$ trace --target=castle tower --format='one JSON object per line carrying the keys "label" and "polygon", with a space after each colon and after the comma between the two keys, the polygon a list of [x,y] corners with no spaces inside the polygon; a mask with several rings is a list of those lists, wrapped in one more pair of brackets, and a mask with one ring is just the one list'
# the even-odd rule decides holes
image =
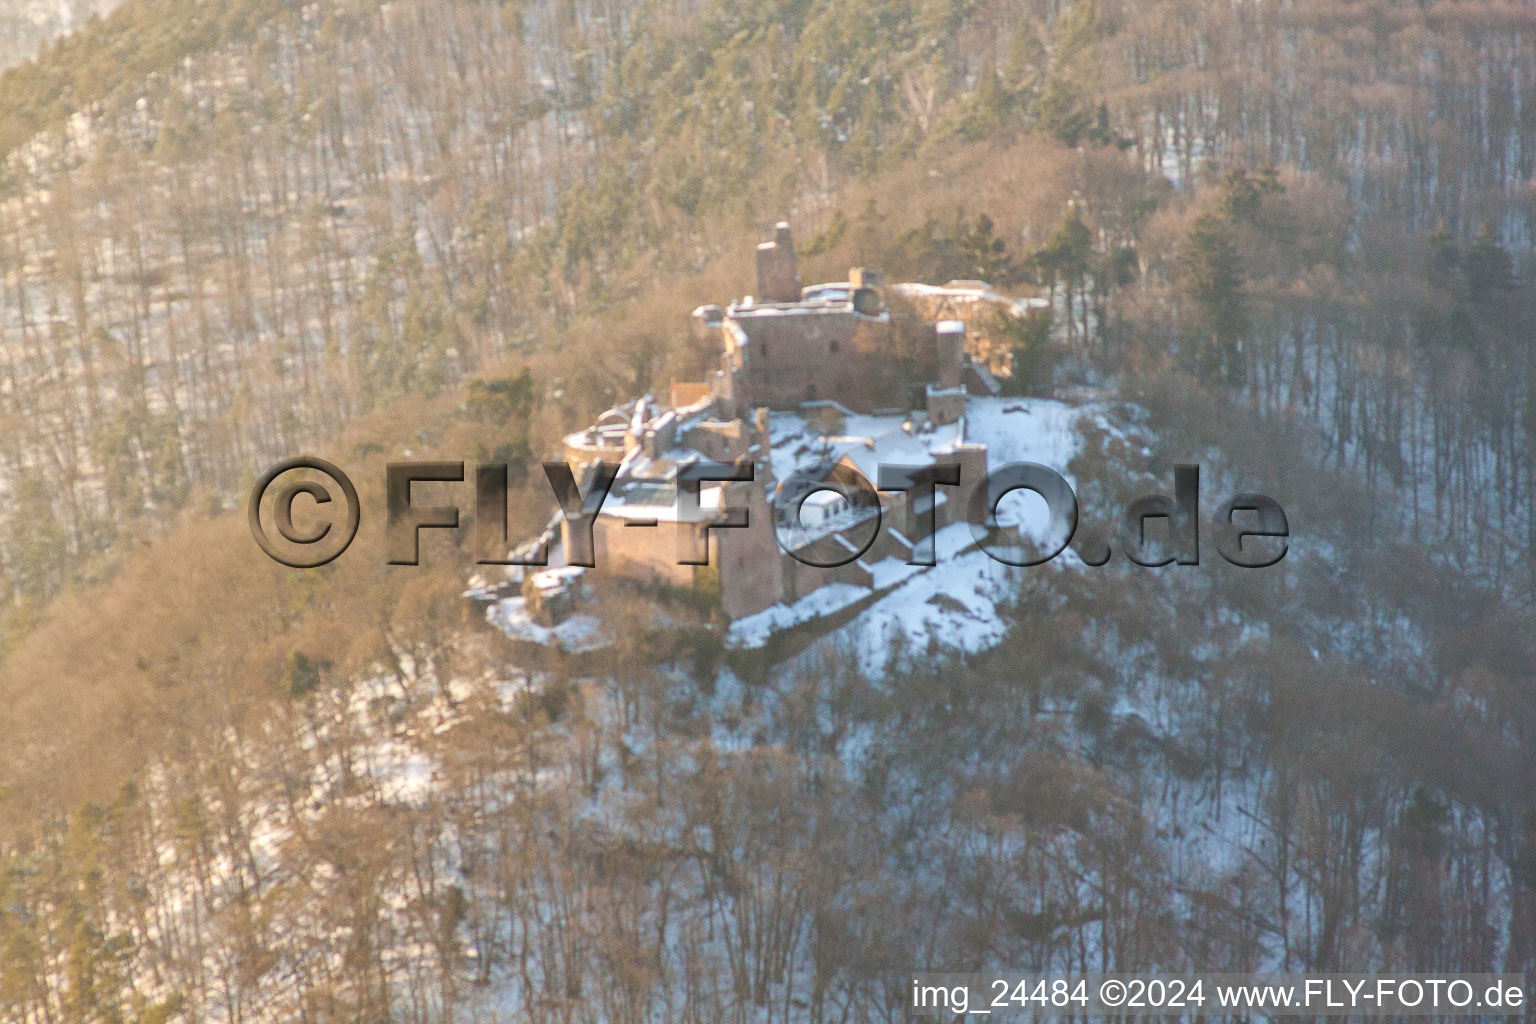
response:
{"label": "castle tower", "polygon": [[758,301],[768,303],[787,303],[800,301],[801,295],[801,286],[791,227],[787,222],[779,222],[775,229],[775,240],[768,242],[760,243],[757,248]]}
{"label": "castle tower", "polygon": [[959,387],[962,381],[965,355],[964,350],[965,326],[963,322],[958,320],[945,320],[937,323],[935,330],[937,346],[939,386],[948,389]]}

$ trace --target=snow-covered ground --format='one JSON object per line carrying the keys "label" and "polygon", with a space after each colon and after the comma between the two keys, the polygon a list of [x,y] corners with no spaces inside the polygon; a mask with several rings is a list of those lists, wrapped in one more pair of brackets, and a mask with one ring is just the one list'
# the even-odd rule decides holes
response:
{"label": "snow-covered ground", "polygon": [[763,646],[774,633],[838,612],[869,596],[871,591],[853,584],[834,583],[819,588],[793,604],[776,604],[761,612],[739,619],[732,623],[727,636],[728,645],[735,648],[751,649]]}
{"label": "snow-covered ground", "polygon": [[593,614],[577,613],[552,626],[544,626],[534,621],[527,609],[525,599],[519,596],[500,599],[494,602],[487,611],[488,620],[513,639],[549,646],[557,646],[571,653],[580,653],[604,648],[611,643],[601,621]]}
{"label": "snow-covered ground", "polygon": [[1057,400],[1034,398],[973,398],[967,401],[965,421],[967,441],[987,444],[989,468],[1019,461],[1033,461],[1049,466],[1071,479],[1066,467],[1079,450],[1078,423],[1083,416],[1100,412],[1096,406],[1075,406]]}
{"label": "snow-covered ground", "polygon": [[[1008,592],[1009,566],[980,551],[968,524],[957,521],[936,533],[936,565],[929,569],[885,559],[869,566],[875,578],[871,589],[838,583],[818,589],[792,605],[778,605],[733,623],[726,642],[734,648],[760,648],[774,632],[839,612],[861,599],[883,591],[884,595],[831,635],[829,642],[852,649],[863,672],[878,676],[894,651],[920,652],[931,648],[972,654],[996,645],[1010,626],[999,606]],[[776,413],[770,425],[774,474],[781,479],[809,459],[855,454],[890,463],[915,463],[960,444],[986,444],[989,470],[1014,462],[1036,462],[1052,468],[1072,482],[1068,466],[1080,447],[1079,427],[1084,417],[1103,422],[1103,410],[1095,405],[1074,405],[1052,399],[971,397],[963,420],[925,432],[904,430],[904,416],[851,414],[841,417],[836,435],[825,436],[799,413]],[[1039,540],[1047,523],[1044,501],[1030,492],[1014,492],[998,508],[998,521]],[[1070,551],[1058,557],[1062,565],[1076,562]]]}
{"label": "snow-covered ground", "polygon": [[860,669],[868,675],[880,676],[893,654],[901,652],[920,654],[932,645],[951,653],[975,653],[996,645],[1007,632],[1009,622],[999,607],[1008,589],[1006,585],[1009,573],[1015,570],[976,548],[967,523],[954,523],[935,534],[937,564],[901,584],[832,634],[829,641],[854,653]]}

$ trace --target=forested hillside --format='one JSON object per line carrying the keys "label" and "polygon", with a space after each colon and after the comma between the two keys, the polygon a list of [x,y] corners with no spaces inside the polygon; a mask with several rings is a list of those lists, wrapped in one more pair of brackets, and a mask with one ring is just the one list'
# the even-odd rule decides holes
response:
{"label": "forested hillside", "polygon": [[[122,539],[168,520],[197,492],[224,499],[253,468],[396,396],[445,387],[514,352],[533,356],[608,329],[594,318],[659,279],[714,263],[740,225],[792,214],[850,245],[847,224],[889,241],[918,226],[904,203],[843,201],[861,182],[916,161],[937,176],[928,213],[941,233],[955,216],[938,201],[946,194],[989,217],[1016,256],[1018,277],[1045,277],[1083,294],[1114,373],[1166,357],[1222,379],[1270,415],[1316,421],[1328,459],[1407,493],[1426,537],[1448,537],[1489,572],[1514,572],[1535,528],[1524,514],[1535,486],[1519,460],[1533,411],[1518,279],[1529,231],[1533,121],[1520,86],[1530,61],[1527,7],[1490,4],[1071,5],[840,2],[828,5],[225,5],[139,0],[0,80],[11,153],[3,218],[6,380],[15,401],[4,445],[4,478],[33,529],[0,543],[8,589],[43,598]],[[659,332],[563,391],[589,407],[631,390],[667,358]],[[1050,245],[1071,196],[1088,231],[1064,248]],[[1231,174],[1225,200],[1204,200],[1198,183]],[[1231,267],[1230,278],[1201,277],[1212,261]]]}
{"label": "forested hillside", "polygon": [[94,15],[108,12],[115,4],[110,0],[6,0],[0,7],[0,70],[36,56],[40,48],[58,36],[79,29]]}
{"label": "forested hillside", "polygon": [[[1536,8],[1477,0],[1156,0],[438,2],[132,0],[0,77],[0,580],[0,704],[0,1020],[838,1021],[902,1019],[900,979],[916,969],[1529,970],[1536,962],[1536,764],[1532,764],[1536,495],[1532,245],[1536,243]],[[686,326],[691,307],[740,292],[762,224],[793,220],[807,283],[870,264],[909,280],[985,279],[1010,292],[1049,291],[1057,323],[1031,352],[1031,393],[1096,402],[1072,466],[1089,520],[1169,481],[1174,462],[1200,461],[1212,488],[1271,492],[1292,513],[1293,554],[1276,570],[1031,570],[1007,577],[1010,632],[988,653],[899,649],[875,672],[832,639],[772,665],[723,651],[718,616],[678,598],[661,610],[617,596],[612,647],[584,659],[527,650],[491,629],[461,594],[472,557],[439,535],[417,571],[385,568],[377,523],[332,567],[296,574],[265,561],[244,531],[244,488],[274,460],[309,449],[345,463],[375,509],[388,457],[531,460],[614,401],[699,376],[709,356]],[[548,516],[544,490],[523,479],[513,500],[528,528]]]}

